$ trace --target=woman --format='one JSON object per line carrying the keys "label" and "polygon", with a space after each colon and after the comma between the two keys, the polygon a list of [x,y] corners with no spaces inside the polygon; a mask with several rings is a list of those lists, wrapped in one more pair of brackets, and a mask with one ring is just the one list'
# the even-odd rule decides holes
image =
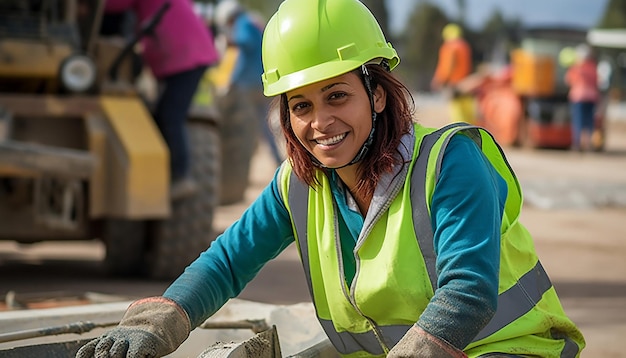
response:
{"label": "woman", "polygon": [[221,111],[225,118],[244,115],[246,120],[252,125],[257,122],[264,138],[278,167],[285,160],[277,143],[270,123],[267,119],[269,100],[263,95],[262,84],[260,76],[263,72],[262,57],[261,52],[264,23],[257,18],[236,0],[221,0],[216,7],[215,16],[218,28],[222,30],[230,47],[234,46],[238,52],[232,73],[230,75],[227,97],[235,97],[234,101],[222,100],[223,104]]}
{"label": "woman", "polygon": [[91,357],[95,351],[107,352],[113,346],[162,355],[172,351],[185,340],[190,330],[217,311],[230,297],[235,297],[267,262],[296,240],[320,323],[338,352],[344,357],[447,357],[509,356],[576,357],[585,344],[582,335],[564,313],[555,292],[536,257],[529,233],[518,223],[521,200],[519,185],[494,141],[484,130],[457,124],[438,132],[411,122],[413,106],[408,89],[389,73],[400,62],[395,50],[386,40],[373,16],[359,0],[285,0],[268,23],[263,40],[264,94],[276,97],[289,158],[278,170],[272,182],[236,223],[229,227],[162,295],[133,302],[119,327],[83,347],[77,357]]}
{"label": "woman", "polygon": [[194,11],[192,0],[106,0],[104,9],[105,13],[121,13],[128,10],[133,11],[140,25],[149,20],[166,2],[170,5],[152,34],[142,38],[142,58],[162,87],[154,109],[154,119],[169,148],[171,177],[170,198],[175,201],[191,196],[198,191],[198,185],[191,176],[190,171],[191,166],[188,139],[185,125],[193,96],[206,69],[219,61],[219,55],[213,41],[213,35]]}
{"label": "woman", "polygon": [[568,97],[570,104],[570,110],[572,121],[571,125],[572,129],[572,149],[578,151],[588,151],[592,149],[592,142],[591,140],[594,127],[595,111],[595,107],[599,97],[597,65],[592,56],[591,49],[586,44],[582,44],[576,47],[576,63],[571,66],[567,71],[565,75],[565,81],[570,87]]}

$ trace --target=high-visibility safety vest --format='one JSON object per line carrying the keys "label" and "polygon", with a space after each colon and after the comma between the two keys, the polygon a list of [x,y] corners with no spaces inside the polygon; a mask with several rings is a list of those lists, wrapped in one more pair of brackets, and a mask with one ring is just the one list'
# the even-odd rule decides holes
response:
{"label": "high-visibility safety vest", "polygon": [[351,286],[347,287],[340,255],[341,243],[338,234],[338,212],[327,177],[321,172],[315,177],[321,185],[311,189],[297,178],[289,165],[284,165],[280,174],[280,191],[290,215],[309,288],[319,321],[336,350],[344,357],[384,357],[417,320],[432,297],[437,286],[436,261],[430,217],[430,205],[446,145],[454,134],[461,132],[475,141],[500,175],[507,181],[508,191],[502,223],[498,307],[493,318],[464,350],[469,357],[495,352],[546,357],[577,357],[586,343],[574,324],[565,314],[556,293],[535,252],[530,234],[518,221],[522,203],[520,186],[501,149],[488,132],[481,128],[461,123],[454,123],[437,131],[416,124],[413,156],[404,185],[389,207],[375,223],[365,240],[360,240],[355,247],[356,273]]}

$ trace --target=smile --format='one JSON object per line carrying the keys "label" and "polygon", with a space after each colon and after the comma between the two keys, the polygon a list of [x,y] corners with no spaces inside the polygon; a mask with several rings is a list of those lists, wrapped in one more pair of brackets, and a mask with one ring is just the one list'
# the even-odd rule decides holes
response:
{"label": "smile", "polygon": [[344,134],[337,135],[329,138],[321,139],[316,139],[315,142],[321,145],[328,146],[336,144],[342,141],[347,135],[347,133],[342,133]]}

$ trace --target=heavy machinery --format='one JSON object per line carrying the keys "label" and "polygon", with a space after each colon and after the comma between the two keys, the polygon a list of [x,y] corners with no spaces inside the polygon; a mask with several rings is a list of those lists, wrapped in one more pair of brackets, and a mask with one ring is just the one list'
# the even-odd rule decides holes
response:
{"label": "heavy machinery", "polygon": [[[201,189],[192,197],[171,202],[169,195],[169,153],[146,104],[137,93],[128,53],[138,38],[123,43],[100,35],[104,0],[3,0],[0,5],[0,239],[27,244],[49,240],[102,240],[106,248],[105,266],[110,273],[120,275],[145,274],[158,279],[167,279],[177,276],[214,238],[212,227],[214,211],[218,204],[219,180],[221,164],[219,122],[209,110],[190,117],[188,127],[192,150],[192,174]],[[163,8],[150,22],[143,24],[142,34],[149,33],[167,8]]]}
{"label": "heavy machinery", "polygon": [[[564,76],[567,69],[566,64],[559,61],[559,55],[563,50],[585,42],[586,30],[571,28],[553,27],[551,28],[529,28],[524,31],[519,46],[510,52],[510,65],[494,74],[481,75],[479,80],[473,78],[466,84],[478,97],[479,123],[493,133],[498,141],[504,145],[515,145],[539,148],[568,149],[571,144],[571,122],[567,95],[568,87],[564,81]],[[604,146],[604,120],[607,99],[603,98],[597,107],[593,144],[595,150],[602,150]]]}

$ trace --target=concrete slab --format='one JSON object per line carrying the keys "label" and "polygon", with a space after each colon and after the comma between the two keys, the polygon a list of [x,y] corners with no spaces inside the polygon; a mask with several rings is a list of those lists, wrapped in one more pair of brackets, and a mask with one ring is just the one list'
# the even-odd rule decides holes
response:
{"label": "concrete slab", "polygon": [[[235,322],[254,319],[265,320],[270,327],[275,325],[278,332],[281,351],[285,355],[292,355],[321,342],[326,338],[316,318],[313,305],[309,303],[286,305],[267,304],[237,299],[233,299],[221,308],[209,321],[214,322]],[[16,311],[0,312],[0,334],[36,328],[38,329],[83,321],[89,321],[97,323],[110,322],[119,322],[131,301],[97,304],[69,307]],[[167,357],[196,357],[209,347],[217,342],[241,342],[252,337],[256,334],[250,329],[204,329],[198,328],[191,332],[187,340],[173,353]],[[83,334],[69,334],[20,340],[11,342],[0,343],[0,357],[2,351],[11,348],[51,343],[65,342],[97,337],[111,328],[99,328]]]}

